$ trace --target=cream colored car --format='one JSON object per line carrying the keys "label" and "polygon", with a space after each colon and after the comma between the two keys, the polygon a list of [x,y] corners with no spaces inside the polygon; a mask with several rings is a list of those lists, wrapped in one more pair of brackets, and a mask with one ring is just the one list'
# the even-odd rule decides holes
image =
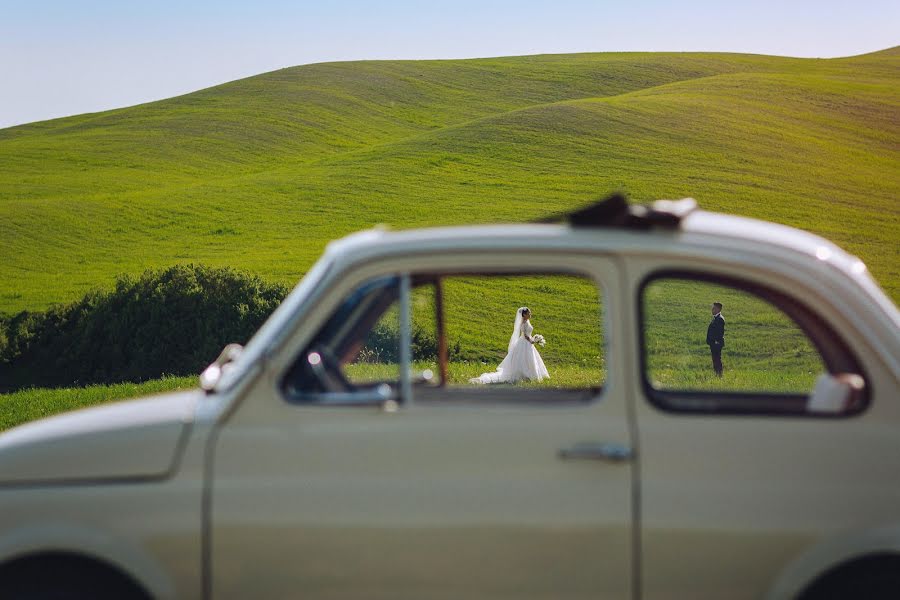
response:
{"label": "cream colored car", "polygon": [[[900,571],[900,315],[859,261],[820,237],[782,226],[701,211],[689,200],[643,207],[612,201],[569,216],[568,223],[363,232],[335,242],[244,349],[231,345],[201,378],[205,389],[92,408],[28,424],[0,435],[0,596],[7,598],[566,598],[665,599],[897,597]],[[520,296],[531,302],[537,331],[546,335],[550,383],[473,385],[467,379],[496,365],[468,360],[454,342],[497,323],[493,346],[505,338]],[[723,378],[716,378],[704,340],[711,301],[723,300],[726,325]],[[510,310],[495,315],[484,289],[509,290]],[[428,339],[416,325],[428,321]]]}

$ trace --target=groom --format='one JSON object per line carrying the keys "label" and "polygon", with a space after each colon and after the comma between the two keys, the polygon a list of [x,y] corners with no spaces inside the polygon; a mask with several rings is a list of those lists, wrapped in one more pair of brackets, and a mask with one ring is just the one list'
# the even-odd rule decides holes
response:
{"label": "groom", "polygon": [[710,348],[713,366],[716,376],[722,377],[723,371],[723,367],[721,357],[721,353],[724,346],[725,320],[721,314],[722,304],[718,302],[714,302],[711,307],[713,317],[708,327],[706,341]]}

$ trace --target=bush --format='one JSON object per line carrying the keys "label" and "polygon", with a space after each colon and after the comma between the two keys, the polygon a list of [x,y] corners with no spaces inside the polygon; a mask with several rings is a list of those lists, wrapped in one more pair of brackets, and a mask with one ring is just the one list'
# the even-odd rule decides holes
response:
{"label": "bush", "polygon": [[[399,363],[399,332],[381,322],[376,324],[367,337],[359,358],[360,362],[379,363]],[[413,360],[437,360],[438,344],[436,337],[413,322],[411,334],[411,352]],[[460,353],[460,345],[458,341],[453,346],[448,343],[448,355],[450,359],[457,358]]]}
{"label": "bush", "polygon": [[67,305],[55,306],[43,313],[24,311],[0,321],[0,384],[6,390],[32,386],[54,386],[143,381],[165,375],[187,375],[199,373],[205,365],[213,361],[226,343],[246,341],[285,297],[288,291],[285,286],[269,284],[254,276],[228,268],[214,268],[196,265],[178,265],[163,270],[146,272],[138,278],[123,277],[118,279],[114,291],[92,292],[79,301]]}

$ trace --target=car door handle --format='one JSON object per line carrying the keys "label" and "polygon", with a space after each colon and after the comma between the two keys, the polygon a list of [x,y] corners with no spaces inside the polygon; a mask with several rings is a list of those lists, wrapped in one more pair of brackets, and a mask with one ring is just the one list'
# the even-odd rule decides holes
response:
{"label": "car door handle", "polygon": [[577,459],[600,460],[612,462],[621,462],[630,461],[634,455],[632,448],[626,445],[617,443],[595,442],[578,442],[567,448],[560,449],[558,453],[559,458],[564,459]]}

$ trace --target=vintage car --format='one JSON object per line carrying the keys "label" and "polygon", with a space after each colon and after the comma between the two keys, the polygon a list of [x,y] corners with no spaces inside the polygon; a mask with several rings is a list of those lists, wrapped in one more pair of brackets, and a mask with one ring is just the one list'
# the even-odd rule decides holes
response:
{"label": "vintage car", "polygon": [[[335,242],[244,348],[232,344],[202,375],[200,389],[85,409],[20,426],[0,436],[0,595],[4,598],[553,598],[678,599],[897,598],[900,590],[900,314],[859,260],[818,236],[779,225],[698,210],[691,199],[635,205],[616,197],[563,217],[563,222],[361,232]],[[483,385],[468,381],[499,363],[517,306],[530,302],[537,331],[546,335],[549,380]],[[711,302],[721,302],[727,321],[721,378],[714,371],[707,335]],[[479,354],[478,339],[496,354]]]}

